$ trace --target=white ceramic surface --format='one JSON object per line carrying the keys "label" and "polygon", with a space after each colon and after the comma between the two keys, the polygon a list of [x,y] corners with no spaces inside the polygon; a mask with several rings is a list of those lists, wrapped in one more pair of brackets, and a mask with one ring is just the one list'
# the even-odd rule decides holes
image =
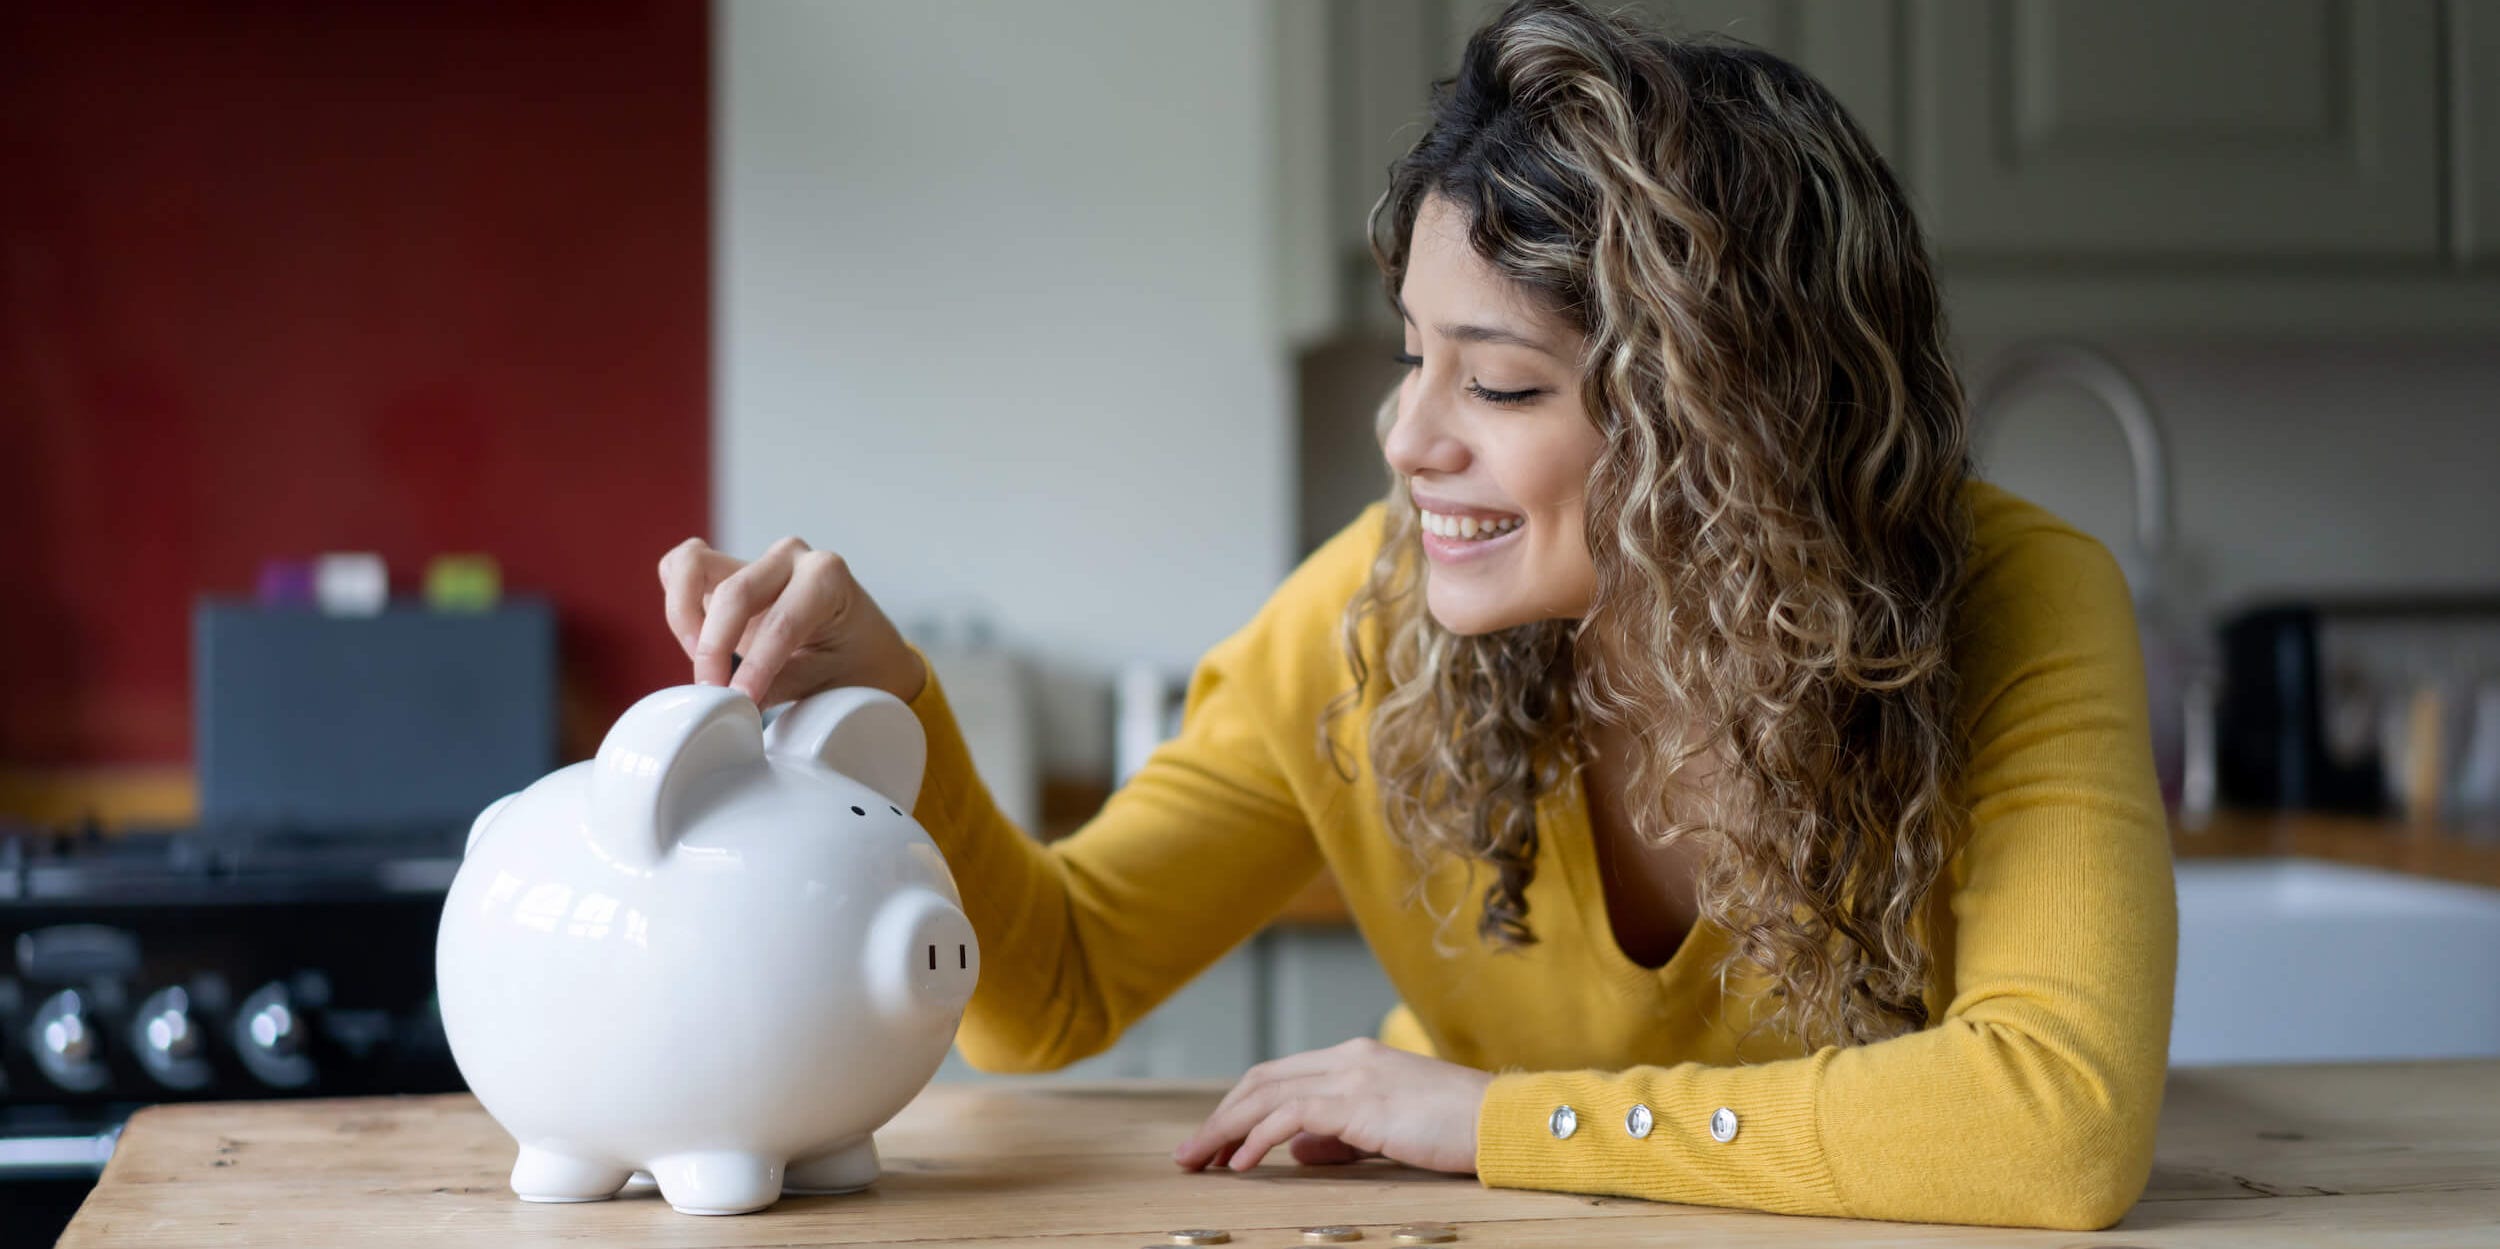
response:
{"label": "white ceramic surface", "polygon": [[485,1108],[520,1144],[511,1187],[527,1201],[589,1201],[613,1196],[635,1171],[647,1171],[678,1211],[716,1215],[763,1209],[783,1193],[856,1191],[879,1174],[872,1134],[923,1089],[946,1055],[981,966],[972,930],[939,850],[910,815],[926,759],[921,727],[901,701],[873,688],[834,689],[785,707],[766,730],[752,702],[728,688],[683,685],[649,695],[616,722],[594,760],[563,768],[481,813],[447,898],[436,951],[442,1017],[458,1067]]}
{"label": "white ceramic surface", "polygon": [[2181,938],[2170,1061],[2180,1066],[2260,1062],[2370,1061],[2500,1056],[2500,891],[2304,859],[2191,859],[2176,865]]}

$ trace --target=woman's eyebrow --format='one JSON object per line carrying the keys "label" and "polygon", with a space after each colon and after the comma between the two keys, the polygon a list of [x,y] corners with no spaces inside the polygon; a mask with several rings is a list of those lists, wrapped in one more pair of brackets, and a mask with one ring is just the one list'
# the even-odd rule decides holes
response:
{"label": "woman's eyebrow", "polygon": [[[1434,329],[1440,331],[1440,337],[1453,337],[1461,342],[1506,342],[1514,347],[1528,347],[1529,352],[1542,352],[1563,361],[1553,348],[1504,325],[1454,325],[1444,322]],[[1398,319],[1415,326],[1415,316],[1400,298],[1390,294],[1390,304],[1398,308]]]}
{"label": "woman's eyebrow", "polygon": [[[1456,340],[1521,346],[1559,359],[1559,354],[1543,342],[1506,327],[1443,323],[1435,327],[1442,336]],[[1393,302],[1402,320],[1412,324],[1413,319],[1400,298],[1393,297]]]}
{"label": "woman's eyebrow", "polygon": [[1542,342],[1503,327],[1444,323],[1437,327],[1441,335],[1454,340],[1515,345],[1538,351],[1551,356],[1556,354]]}

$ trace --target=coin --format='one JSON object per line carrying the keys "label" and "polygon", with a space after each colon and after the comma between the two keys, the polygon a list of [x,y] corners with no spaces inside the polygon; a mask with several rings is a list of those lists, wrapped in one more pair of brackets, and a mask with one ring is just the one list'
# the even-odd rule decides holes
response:
{"label": "coin", "polygon": [[1430,1224],[1417,1224],[1398,1227],[1393,1234],[1395,1241],[1404,1244],[1431,1244],[1448,1242],[1457,1239],[1457,1231],[1448,1225]]}
{"label": "coin", "polygon": [[1229,1232],[1219,1229],[1184,1229],[1169,1233],[1168,1238],[1171,1243],[1177,1245],[1211,1245],[1224,1244],[1232,1241]]}
{"label": "coin", "polygon": [[1334,1225],[1305,1228],[1301,1230],[1302,1240],[1312,1243],[1340,1243],[1361,1240],[1363,1234],[1359,1229],[1351,1226]]}

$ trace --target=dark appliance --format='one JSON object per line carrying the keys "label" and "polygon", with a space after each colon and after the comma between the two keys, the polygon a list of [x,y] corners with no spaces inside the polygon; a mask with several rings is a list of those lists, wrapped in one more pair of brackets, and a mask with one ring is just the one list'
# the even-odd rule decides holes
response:
{"label": "dark appliance", "polygon": [[2218,710],[2219,788],[2225,804],[2253,808],[2381,813],[2402,805],[2403,760],[2418,732],[2420,700],[2427,694],[2455,713],[2464,711],[2474,690],[2500,674],[2500,598],[2304,600],[2261,604],[2228,617],[2222,629],[2224,685]]}

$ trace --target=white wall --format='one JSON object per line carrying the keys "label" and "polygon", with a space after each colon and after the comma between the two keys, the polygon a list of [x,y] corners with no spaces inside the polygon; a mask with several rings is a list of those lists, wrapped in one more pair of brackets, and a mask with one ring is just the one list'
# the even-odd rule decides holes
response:
{"label": "white wall", "polygon": [[1138,657],[1182,667],[1249,617],[1289,566],[1292,527],[1287,372],[1278,312],[1272,14],[1265,4],[1172,4],[1151,0],[953,0],[949,4],[729,0],[717,17],[715,545],[749,555],[786,533],[841,551],[898,623],[973,603],[987,608],[1005,641],[1045,668],[1044,767],[1108,772],[1107,674]]}
{"label": "white wall", "polygon": [[[2500,342],[2122,341],[2105,345],[2146,391],[2169,434],[2177,532],[2193,605],[2223,612],[2261,597],[2300,593],[2491,590],[2500,584]],[[2118,430],[2090,400],[2068,391],[2027,397],[1978,433],[1982,473],[2058,512],[2116,549],[2132,534],[2127,458]],[[1974,344],[1967,381],[1984,377],[1994,344]]]}

